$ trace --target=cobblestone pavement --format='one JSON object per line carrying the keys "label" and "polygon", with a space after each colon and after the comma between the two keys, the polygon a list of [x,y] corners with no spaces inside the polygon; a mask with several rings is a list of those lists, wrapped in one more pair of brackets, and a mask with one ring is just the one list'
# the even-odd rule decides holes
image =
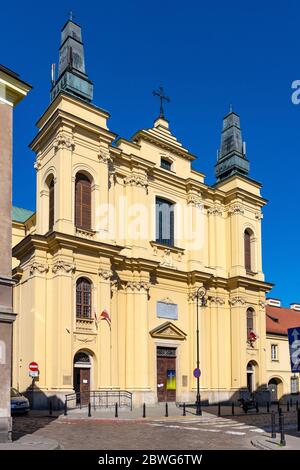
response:
{"label": "cobblestone pavement", "polygon": [[219,418],[214,416],[208,417],[190,417],[179,419],[155,419],[124,421],[100,420],[59,420],[54,418],[22,416],[14,418],[14,439],[18,439],[22,435],[29,433],[58,440],[64,449],[84,449],[111,450],[118,449],[122,450],[181,449],[187,450],[242,449],[254,449],[251,443],[251,437],[265,432],[256,426],[244,423],[234,419]]}

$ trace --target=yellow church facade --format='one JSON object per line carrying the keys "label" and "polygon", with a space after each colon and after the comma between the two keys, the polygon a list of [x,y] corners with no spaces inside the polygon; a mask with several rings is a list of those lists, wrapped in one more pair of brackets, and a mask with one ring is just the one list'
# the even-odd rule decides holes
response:
{"label": "yellow church facade", "polygon": [[[62,47],[69,51],[67,64],[60,62],[59,78],[53,82],[51,103],[37,123],[38,133],[30,146],[36,155],[36,214],[13,224],[14,310],[17,316],[14,326],[13,385],[22,392],[31,388],[27,365],[34,360],[39,365],[39,376],[36,382],[36,406],[46,406],[48,397],[56,397],[63,402],[66,395],[75,392],[83,394],[93,390],[124,390],[132,392],[134,405],[164,401],[186,402],[195,400],[197,382],[193,375],[197,360],[197,291],[202,285],[206,291],[204,306],[198,303],[201,400],[212,402],[229,399],[246,390],[264,389],[266,382],[266,331],[265,296],[271,285],[265,282],[262,269],[261,242],[262,207],[267,203],[260,194],[261,186],[247,176],[247,161],[242,143],[238,115],[232,111],[224,118],[221,147],[216,170],[218,181],[213,187],[205,184],[204,175],[191,167],[195,157],[173,135],[162,109],[152,128],[140,130],[129,140],[119,137],[108,128],[109,113],[92,104],[92,85],[85,73],[80,26],[69,20],[62,30]],[[249,341],[249,331],[255,331],[255,341]]]}

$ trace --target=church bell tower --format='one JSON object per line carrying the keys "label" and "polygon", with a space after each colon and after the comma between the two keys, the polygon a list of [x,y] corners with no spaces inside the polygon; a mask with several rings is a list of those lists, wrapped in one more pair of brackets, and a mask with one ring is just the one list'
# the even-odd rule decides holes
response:
{"label": "church bell tower", "polygon": [[61,30],[61,45],[59,51],[59,58],[58,77],[56,81],[55,74],[52,70],[52,78],[51,101],[53,101],[60,91],[64,91],[84,100],[84,101],[91,102],[93,98],[93,84],[88,78],[85,69],[84,51],[82,39],[81,27],[75,23],[72,19],[69,19]]}
{"label": "church bell tower", "polygon": [[223,126],[221,140],[221,148],[218,154],[218,160],[215,169],[216,176],[218,181],[221,181],[230,176],[238,174],[243,176],[247,176],[249,172],[249,162],[246,157],[245,150],[245,146],[242,141],[242,134],[240,126],[240,117],[230,109],[230,112],[223,118]]}

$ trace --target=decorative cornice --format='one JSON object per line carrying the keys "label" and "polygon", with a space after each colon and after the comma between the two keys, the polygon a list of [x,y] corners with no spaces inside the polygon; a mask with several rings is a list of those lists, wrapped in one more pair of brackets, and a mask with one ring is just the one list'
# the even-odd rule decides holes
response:
{"label": "decorative cornice", "polygon": [[166,297],[166,298],[159,300],[159,302],[169,304],[174,304],[174,303],[171,298]]}
{"label": "decorative cornice", "polygon": [[63,149],[67,149],[73,151],[74,151],[75,147],[75,144],[73,139],[62,132],[59,132],[56,137],[53,143],[55,154],[58,150]]}
{"label": "decorative cornice", "polygon": [[261,211],[257,211],[255,214],[255,219],[257,220],[261,220],[263,219],[263,215]]}
{"label": "decorative cornice", "polygon": [[192,205],[197,207],[204,203],[202,199],[201,194],[202,193],[193,193],[189,192],[187,196],[187,204]]}
{"label": "decorative cornice", "polygon": [[215,205],[213,206],[209,208],[208,208],[207,212],[209,215],[218,216],[222,216],[222,210],[219,205]]}
{"label": "decorative cornice", "polygon": [[34,162],[34,168],[35,170],[39,170],[41,167],[41,162],[39,160],[36,160],[35,164]]}
{"label": "decorative cornice", "polygon": [[125,287],[130,290],[135,291],[148,291],[150,288],[150,283],[146,281],[128,281]]}
{"label": "decorative cornice", "polygon": [[109,269],[101,269],[101,267],[98,271],[98,273],[101,279],[106,280],[110,279],[113,275],[113,272]]}
{"label": "decorative cornice", "polygon": [[52,268],[52,272],[55,273],[56,273],[59,271],[65,271],[66,273],[73,272],[77,269],[76,268],[75,264],[70,263],[60,260],[56,262],[55,262]]}
{"label": "decorative cornice", "polygon": [[244,206],[241,204],[236,203],[238,204],[233,204],[233,205],[229,207],[228,214],[244,214]]}
{"label": "decorative cornice", "polygon": [[47,264],[37,263],[39,262],[33,262],[30,267],[30,274],[31,276],[34,275],[35,271],[36,271],[41,274],[48,272],[49,268]]}
{"label": "decorative cornice", "polygon": [[267,305],[265,301],[259,301],[259,305],[261,309],[265,309],[266,305]]}
{"label": "decorative cornice", "polygon": [[76,235],[89,239],[93,239],[95,235],[96,232],[92,230],[80,229],[82,228],[76,227]]}
{"label": "decorative cornice", "polygon": [[243,297],[238,296],[234,297],[231,297],[228,301],[231,307],[232,306],[241,305],[245,305],[246,303],[246,299]]}
{"label": "decorative cornice", "polygon": [[125,178],[124,181],[125,185],[136,186],[144,187],[146,189],[148,186],[148,179],[146,176],[138,174],[134,174],[134,173]]}

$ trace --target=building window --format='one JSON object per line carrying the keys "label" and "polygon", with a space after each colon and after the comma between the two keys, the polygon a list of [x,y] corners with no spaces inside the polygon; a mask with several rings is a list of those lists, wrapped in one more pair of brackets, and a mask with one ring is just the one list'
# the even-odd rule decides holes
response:
{"label": "building window", "polygon": [[85,318],[90,319],[92,310],[92,284],[88,279],[84,278],[77,279],[76,288],[76,318]]}
{"label": "building window", "polygon": [[251,254],[251,242],[252,234],[250,230],[248,229],[246,229],[244,233],[244,253],[245,261],[244,259],[245,267],[245,268],[247,272],[251,272],[252,271]]}
{"label": "building window", "polygon": [[271,360],[274,361],[278,361],[278,345],[276,344],[271,344]]}
{"label": "building window", "polygon": [[174,246],[174,204],[168,201],[161,198],[156,198],[156,242],[162,244],[170,246]]}
{"label": "building window", "polygon": [[247,311],[247,339],[249,339],[250,335],[250,333],[254,331],[254,312],[252,308],[248,308]]}
{"label": "building window", "polygon": [[291,394],[298,394],[299,392],[299,378],[295,375],[291,377]]}
{"label": "building window", "polygon": [[49,185],[49,230],[53,230],[54,222],[54,179],[52,178]]}
{"label": "building window", "polygon": [[75,188],[75,226],[82,229],[91,230],[91,182],[88,177],[80,173],[76,175]]}
{"label": "building window", "polygon": [[171,171],[172,163],[169,161],[163,158],[161,158],[161,168]]}

